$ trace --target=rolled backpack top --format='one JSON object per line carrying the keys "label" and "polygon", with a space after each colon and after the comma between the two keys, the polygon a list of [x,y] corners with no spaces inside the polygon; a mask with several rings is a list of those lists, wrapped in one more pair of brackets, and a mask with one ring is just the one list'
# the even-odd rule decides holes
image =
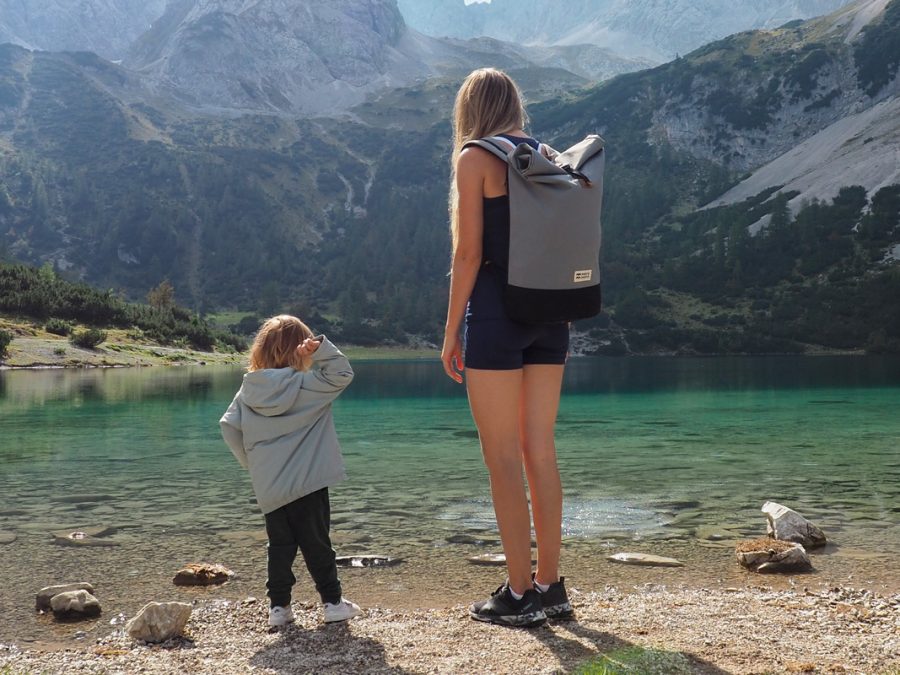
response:
{"label": "rolled backpack top", "polygon": [[571,321],[595,316],[601,310],[601,290],[599,274],[599,260],[601,241],[601,210],[605,162],[604,141],[599,135],[589,135],[582,141],[550,159],[527,143],[517,144],[498,136],[467,142],[464,147],[478,146],[507,162],[510,218],[509,262],[503,292],[504,307],[509,319],[523,323],[547,323]]}

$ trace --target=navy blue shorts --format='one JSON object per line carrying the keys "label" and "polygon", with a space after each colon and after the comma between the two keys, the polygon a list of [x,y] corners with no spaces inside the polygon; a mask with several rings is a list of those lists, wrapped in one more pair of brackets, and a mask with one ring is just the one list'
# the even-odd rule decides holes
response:
{"label": "navy blue shorts", "polygon": [[470,299],[466,317],[465,346],[464,360],[466,368],[489,370],[512,370],[535,364],[562,365],[566,362],[569,343],[569,329],[567,323],[540,324],[524,324],[511,321],[506,316],[502,306],[502,285],[488,268],[484,268],[480,271]]}

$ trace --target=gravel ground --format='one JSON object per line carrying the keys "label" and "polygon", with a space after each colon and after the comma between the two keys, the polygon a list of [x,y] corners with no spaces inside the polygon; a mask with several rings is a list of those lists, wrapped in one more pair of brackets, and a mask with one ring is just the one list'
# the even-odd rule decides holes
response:
{"label": "gravel ground", "polygon": [[41,651],[0,644],[0,673],[17,673],[250,673],[566,673],[601,655],[636,646],[654,650],[635,673],[900,673],[900,594],[882,597],[871,592],[839,587],[824,591],[775,591],[758,588],[703,590],[648,586],[626,594],[610,587],[602,592],[585,594],[569,589],[578,614],[575,621],[550,623],[537,629],[509,629],[471,622],[464,606],[401,612],[376,607],[349,623],[323,626],[317,606],[295,604],[296,624],[271,631],[266,625],[267,604],[261,599],[204,601],[196,605],[185,636],[161,645],[140,645],[123,636],[121,627],[110,626],[110,634],[91,643],[75,641],[71,647]]}

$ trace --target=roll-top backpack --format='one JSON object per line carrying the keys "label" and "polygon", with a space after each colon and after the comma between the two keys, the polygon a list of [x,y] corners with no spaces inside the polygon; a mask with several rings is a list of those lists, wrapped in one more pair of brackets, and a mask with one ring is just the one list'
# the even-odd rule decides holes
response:
{"label": "roll-top backpack", "polygon": [[503,301],[507,316],[514,321],[525,323],[546,323],[571,321],[595,316],[601,310],[601,290],[599,274],[599,260],[601,241],[601,211],[605,160],[604,141],[599,135],[589,135],[582,141],[550,159],[527,143],[516,144],[499,136],[470,141],[463,147],[476,146],[488,151],[507,163],[510,217],[509,261],[505,274]]}

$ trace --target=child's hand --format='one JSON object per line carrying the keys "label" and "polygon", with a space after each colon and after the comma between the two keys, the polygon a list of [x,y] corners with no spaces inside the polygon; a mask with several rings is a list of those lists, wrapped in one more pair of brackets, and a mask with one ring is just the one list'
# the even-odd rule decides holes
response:
{"label": "child's hand", "polygon": [[317,350],[321,343],[317,340],[313,338],[306,338],[297,348],[297,352],[303,357],[312,355]]}

